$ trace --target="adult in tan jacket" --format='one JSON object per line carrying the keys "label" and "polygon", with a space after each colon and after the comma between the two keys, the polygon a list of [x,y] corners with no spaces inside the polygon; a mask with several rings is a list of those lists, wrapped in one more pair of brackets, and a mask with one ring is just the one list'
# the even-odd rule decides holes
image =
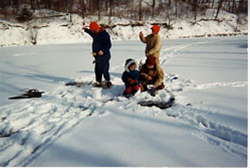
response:
{"label": "adult in tan jacket", "polygon": [[159,58],[162,45],[161,42],[160,36],[158,34],[160,30],[160,26],[156,25],[155,25],[151,28],[152,30],[152,34],[149,35],[145,37],[144,36],[142,32],[140,32],[140,40],[144,43],[146,43],[146,47],[145,51],[146,57],[155,57],[156,59],[156,64],[159,65]]}
{"label": "adult in tan jacket", "polygon": [[152,84],[153,85],[153,89],[158,90],[163,89],[165,86],[163,82],[164,78],[164,73],[162,69],[159,65],[156,64],[156,58],[154,57],[150,57],[148,58],[147,58],[146,62],[142,67],[140,71],[140,81],[143,87],[143,91],[148,90],[147,86],[148,84]]}

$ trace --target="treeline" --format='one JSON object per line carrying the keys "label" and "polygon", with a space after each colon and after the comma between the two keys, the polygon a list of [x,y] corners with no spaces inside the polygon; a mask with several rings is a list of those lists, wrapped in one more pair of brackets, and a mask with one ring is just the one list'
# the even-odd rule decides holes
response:
{"label": "treeline", "polygon": [[110,18],[114,16],[136,20],[140,21],[144,21],[150,18],[157,18],[158,16],[165,17],[170,24],[173,17],[193,17],[196,22],[197,16],[202,15],[206,16],[206,12],[209,8],[214,10],[214,18],[210,18],[216,20],[221,11],[225,11],[240,15],[242,14],[247,15],[248,9],[248,0],[150,0],[145,1],[143,0],[0,0],[0,13],[1,19],[9,20],[14,19],[21,21],[33,20],[33,13],[37,10],[45,9],[72,14],[77,14],[83,17],[83,18],[87,16],[92,15],[98,16],[99,21],[103,16],[109,16]]}

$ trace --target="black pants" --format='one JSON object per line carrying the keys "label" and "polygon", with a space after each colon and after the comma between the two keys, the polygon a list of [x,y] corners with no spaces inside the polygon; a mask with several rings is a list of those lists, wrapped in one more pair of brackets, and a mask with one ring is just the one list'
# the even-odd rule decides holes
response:
{"label": "black pants", "polygon": [[104,77],[104,79],[110,81],[109,67],[110,65],[109,61],[110,59],[110,55],[103,55],[101,56],[96,56],[95,59],[96,63],[95,61],[95,71],[96,81],[100,82],[101,84],[102,80],[102,74]]}

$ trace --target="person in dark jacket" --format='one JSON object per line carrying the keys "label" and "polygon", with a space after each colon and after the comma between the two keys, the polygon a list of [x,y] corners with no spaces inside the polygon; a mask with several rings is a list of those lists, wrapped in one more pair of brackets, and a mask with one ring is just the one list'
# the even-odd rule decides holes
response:
{"label": "person in dark jacket", "polygon": [[[90,27],[89,29],[85,28],[83,28],[85,32],[89,34],[93,39],[92,48],[92,53],[95,59],[94,64],[95,62],[95,72],[96,82],[92,85],[95,87],[100,87],[104,84],[109,87],[111,87],[110,77],[109,70],[110,63],[109,63],[111,56],[110,52],[111,44],[110,36],[109,35],[106,31],[104,27],[99,28],[101,27],[95,22],[91,22],[89,26]],[[102,81],[102,77],[103,75],[105,80],[103,83]]]}
{"label": "person in dark jacket", "polygon": [[136,71],[137,65],[135,61],[136,60],[131,59],[127,59],[125,65],[125,70],[122,75],[122,80],[125,84],[125,90],[123,94],[125,96],[133,96],[140,88],[140,84],[139,80],[140,76],[140,73],[137,69]]}

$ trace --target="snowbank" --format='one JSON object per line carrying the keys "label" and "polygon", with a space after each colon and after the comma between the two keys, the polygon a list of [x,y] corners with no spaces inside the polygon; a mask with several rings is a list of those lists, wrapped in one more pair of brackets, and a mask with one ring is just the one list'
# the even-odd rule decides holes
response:
{"label": "snowbank", "polygon": [[[32,22],[32,21],[22,24],[16,24],[3,21],[0,22],[0,31],[1,39],[0,46],[13,46],[32,45],[32,39],[36,38],[36,44],[40,45],[47,44],[76,43],[90,42],[90,37],[82,31],[83,23],[88,26],[91,21],[99,20],[94,16],[90,16],[84,19],[77,15],[72,15],[72,22],[70,22],[68,16],[54,20],[48,20]],[[226,36],[233,35],[248,34],[247,20],[244,20],[241,25],[238,25],[236,33],[235,31],[237,18],[236,15],[225,12],[219,16],[218,21],[206,19],[199,17],[197,23],[193,25],[193,19],[174,19],[171,24],[174,29],[167,29],[165,25],[161,25],[160,35],[162,39],[173,38],[205,37],[216,36]],[[132,25],[137,21],[132,21],[124,18],[112,17],[110,22],[108,17],[103,17],[98,23],[108,25],[114,28],[107,28],[107,31],[110,33],[112,40],[138,40],[139,36],[138,35],[140,31],[143,31],[145,35],[151,33],[150,29],[154,23],[166,23],[166,19],[160,19],[156,21],[149,19],[148,21],[140,22],[141,26],[136,26]]]}

